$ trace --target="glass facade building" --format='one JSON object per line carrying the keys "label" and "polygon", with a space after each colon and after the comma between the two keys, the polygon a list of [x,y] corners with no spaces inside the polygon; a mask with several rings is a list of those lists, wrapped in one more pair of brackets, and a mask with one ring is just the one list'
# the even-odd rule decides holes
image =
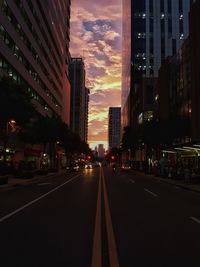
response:
{"label": "glass facade building", "polygon": [[[181,45],[188,35],[189,28],[188,23],[188,16],[192,0],[123,0],[123,47],[122,56],[123,60],[122,69],[122,112],[122,125],[123,127],[131,124],[130,119],[131,107],[136,103],[132,103],[132,101],[141,101],[137,99],[134,100],[130,95],[131,90],[135,91],[134,77],[136,73],[140,72],[141,77],[154,80],[158,75],[158,71],[163,60],[168,56],[176,54]],[[144,92],[143,95],[148,95],[148,92]],[[146,86],[150,88],[151,86]]]}
{"label": "glass facade building", "polygon": [[68,68],[70,56],[69,53],[69,30],[70,8],[71,2],[62,0],[55,1],[53,0],[44,1],[40,0],[0,0],[0,77],[7,75],[11,77],[17,82],[25,84],[32,97],[37,109],[41,114],[51,116],[55,114],[62,117],[63,121],[69,124],[70,112],[70,86],[68,74]]}

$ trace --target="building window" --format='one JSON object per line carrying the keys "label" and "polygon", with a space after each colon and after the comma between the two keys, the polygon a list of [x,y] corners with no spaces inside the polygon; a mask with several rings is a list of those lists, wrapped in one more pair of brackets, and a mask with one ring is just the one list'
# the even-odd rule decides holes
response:
{"label": "building window", "polygon": [[160,3],[160,12],[163,13],[164,13],[164,0],[161,0]]}
{"label": "building window", "polygon": [[169,37],[173,36],[172,35],[172,20],[170,17],[168,20],[168,29]]}
{"label": "building window", "polygon": [[172,10],[171,1],[173,0],[168,0],[168,14],[171,14]]}

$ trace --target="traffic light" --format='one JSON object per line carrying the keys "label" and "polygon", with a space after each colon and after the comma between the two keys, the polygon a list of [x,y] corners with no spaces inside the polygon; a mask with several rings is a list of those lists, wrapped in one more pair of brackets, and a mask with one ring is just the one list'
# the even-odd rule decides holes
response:
{"label": "traffic light", "polygon": [[115,160],[115,156],[113,154],[111,157],[111,160]]}
{"label": "traffic light", "polygon": [[91,158],[91,156],[89,154],[87,158],[88,158],[89,161]]}

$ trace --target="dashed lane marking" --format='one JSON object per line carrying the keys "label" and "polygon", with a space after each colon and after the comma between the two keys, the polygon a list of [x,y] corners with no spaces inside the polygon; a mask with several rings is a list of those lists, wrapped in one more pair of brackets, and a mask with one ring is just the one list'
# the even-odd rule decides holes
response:
{"label": "dashed lane marking", "polygon": [[149,190],[145,188],[143,189],[150,194],[155,197],[158,197],[158,195]]}
{"label": "dashed lane marking", "polygon": [[192,216],[191,215],[190,219],[199,224],[200,224],[200,220]]}
{"label": "dashed lane marking", "polygon": [[131,179],[128,180],[132,183],[135,183],[135,181]]}

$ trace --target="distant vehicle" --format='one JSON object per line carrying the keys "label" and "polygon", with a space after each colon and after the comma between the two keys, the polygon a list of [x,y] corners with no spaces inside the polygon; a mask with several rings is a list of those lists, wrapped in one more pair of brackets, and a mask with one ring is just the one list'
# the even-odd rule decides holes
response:
{"label": "distant vehicle", "polygon": [[116,173],[116,164],[113,164],[112,167],[113,173]]}
{"label": "distant vehicle", "polygon": [[101,165],[101,163],[97,161],[94,163],[95,168],[96,167],[100,167]]}
{"label": "distant vehicle", "polygon": [[121,167],[122,171],[127,171],[131,170],[131,167],[129,163],[123,163]]}
{"label": "distant vehicle", "polygon": [[80,168],[78,164],[71,164],[69,165],[68,165],[66,169],[69,171],[79,171]]}
{"label": "distant vehicle", "polygon": [[85,169],[93,169],[92,163],[90,162],[89,162],[85,164]]}

